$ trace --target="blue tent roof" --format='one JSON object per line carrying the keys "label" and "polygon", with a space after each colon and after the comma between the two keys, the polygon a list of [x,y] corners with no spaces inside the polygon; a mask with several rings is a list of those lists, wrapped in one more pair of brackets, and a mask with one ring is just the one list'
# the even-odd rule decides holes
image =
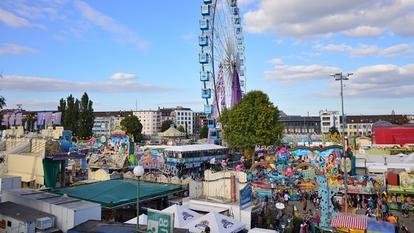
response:
{"label": "blue tent roof", "polygon": [[367,229],[367,233],[395,233],[395,225],[391,223],[383,221],[377,221],[374,219],[370,219],[368,220]]}

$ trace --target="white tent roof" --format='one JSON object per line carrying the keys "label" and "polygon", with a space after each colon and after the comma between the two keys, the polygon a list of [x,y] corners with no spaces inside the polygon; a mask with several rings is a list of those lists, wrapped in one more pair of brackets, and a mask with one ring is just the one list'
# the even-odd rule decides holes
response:
{"label": "white tent roof", "polygon": [[277,231],[273,230],[264,229],[260,228],[254,228],[250,230],[249,229],[248,233],[277,233]]}
{"label": "white tent roof", "polygon": [[[139,217],[139,224],[142,225],[147,225],[147,215],[143,214],[142,213]],[[124,223],[131,224],[136,224],[137,222],[137,217],[134,218],[129,220]]]}
{"label": "white tent roof", "polygon": [[172,126],[170,128],[163,132],[157,134],[160,136],[163,137],[185,137],[186,135],[186,133],[180,131]]}
{"label": "white tent roof", "polygon": [[189,223],[185,228],[189,229],[190,233],[198,233],[203,232],[206,226],[210,226],[210,232],[231,233],[235,233],[245,229],[245,224],[241,223],[234,219],[220,214],[216,212],[211,212],[208,214],[204,215]]}
{"label": "white tent roof", "polygon": [[220,149],[224,149],[228,148],[223,146],[212,144],[192,144],[194,145],[190,145],[172,146],[170,147],[165,149],[165,151],[178,152],[187,152],[200,151],[215,150]]}
{"label": "white tent roof", "polygon": [[175,204],[163,210],[162,211],[162,212],[173,213],[174,215],[174,227],[178,228],[182,228],[190,222],[202,216],[202,215],[196,212],[182,206]]}

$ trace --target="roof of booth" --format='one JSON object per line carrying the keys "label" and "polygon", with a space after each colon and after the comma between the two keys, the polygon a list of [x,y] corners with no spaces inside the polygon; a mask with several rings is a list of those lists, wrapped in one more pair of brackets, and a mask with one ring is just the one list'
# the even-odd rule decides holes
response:
{"label": "roof of booth", "polygon": [[182,132],[175,128],[176,127],[171,126],[171,127],[166,130],[166,131],[159,133],[158,134],[159,136],[164,137],[185,137],[186,135],[186,133]]}
{"label": "roof of booth", "polygon": [[[95,183],[58,189],[53,192],[61,194],[65,194],[69,196],[101,204],[103,207],[110,208],[125,204],[136,202],[137,196],[137,180],[109,180],[107,181],[97,182]],[[181,186],[177,185],[163,184],[140,182],[140,201],[147,200],[177,192],[182,190]]]}
{"label": "roof of booth", "polygon": [[213,150],[222,149],[226,149],[228,148],[223,146],[212,144],[196,144],[192,145],[189,145],[173,146],[166,148],[165,151],[178,152],[184,152],[201,151]]}

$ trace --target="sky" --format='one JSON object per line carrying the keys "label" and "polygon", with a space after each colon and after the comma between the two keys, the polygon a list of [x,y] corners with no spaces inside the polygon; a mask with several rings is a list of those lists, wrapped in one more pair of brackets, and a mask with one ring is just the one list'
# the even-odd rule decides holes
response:
{"label": "sky", "polygon": [[[94,103],[94,109],[98,111],[112,111],[181,106],[189,107],[200,112],[203,108],[200,88],[198,54],[200,49],[198,43],[201,0],[163,1],[159,0],[145,1],[126,0],[122,1],[76,0],[0,0],[0,95],[6,97],[7,108],[15,108],[18,103],[26,110],[57,110],[58,100],[71,94],[78,98],[86,91]],[[396,114],[414,114],[414,0],[313,0],[239,0],[245,43],[247,90],[262,90],[279,109],[290,115],[317,115],[321,109],[340,110],[339,82],[335,82],[329,74],[341,72],[354,74],[344,83],[345,114],[389,114],[394,110]]]}

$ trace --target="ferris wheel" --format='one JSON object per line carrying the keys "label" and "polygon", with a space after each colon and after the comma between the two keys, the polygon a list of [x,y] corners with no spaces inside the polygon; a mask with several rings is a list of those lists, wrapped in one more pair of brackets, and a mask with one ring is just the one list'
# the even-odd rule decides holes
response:
{"label": "ferris wheel", "polygon": [[225,109],[229,109],[238,104],[242,96],[246,89],[244,42],[241,20],[237,0],[203,0],[201,7],[201,11],[199,44],[200,48],[199,58],[199,62],[201,66],[200,79],[202,85],[201,96],[205,100],[204,111],[208,117],[209,139],[214,142],[219,139],[217,119]]}

